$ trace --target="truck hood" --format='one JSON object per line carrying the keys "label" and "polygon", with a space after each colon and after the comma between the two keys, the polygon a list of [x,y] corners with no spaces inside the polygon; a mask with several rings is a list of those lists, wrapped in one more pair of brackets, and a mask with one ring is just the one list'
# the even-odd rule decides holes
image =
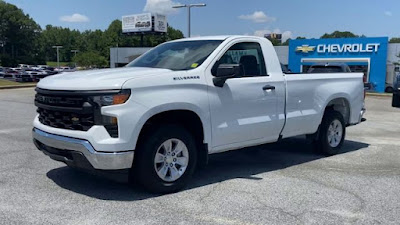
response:
{"label": "truck hood", "polygon": [[151,68],[133,67],[123,67],[125,68],[106,69],[72,72],[65,72],[61,74],[57,75],[50,76],[46,78],[41,80],[36,86],[43,89],[58,90],[99,90],[116,89],[120,89],[127,80],[145,77],[156,76],[162,73],[168,73],[173,71],[166,69]]}

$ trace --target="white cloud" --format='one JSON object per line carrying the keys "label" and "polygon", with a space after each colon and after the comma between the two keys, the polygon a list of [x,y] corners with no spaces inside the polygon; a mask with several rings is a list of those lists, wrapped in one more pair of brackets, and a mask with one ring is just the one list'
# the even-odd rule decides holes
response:
{"label": "white cloud", "polygon": [[179,5],[179,3],[175,2],[174,2],[171,0],[147,0],[144,8],[143,11],[148,12],[161,14],[166,15],[167,15],[178,12],[177,11],[177,9],[171,8],[175,5]]}
{"label": "white cloud", "polygon": [[391,17],[393,15],[391,11],[386,11],[383,13],[387,16]]}
{"label": "white cloud", "polygon": [[265,34],[269,34],[272,33],[271,30],[263,29],[265,30],[257,30],[254,32],[254,36],[264,37]]}
{"label": "white cloud", "polygon": [[282,41],[284,42],[289,39],[293,39],[293,33],[290,31],[286,31],[282,33]]}
{"label": "white cloud", "polygon": [[267,16],[264,12],[260,11],[256,11],[252,14],[248,15],[243,15],[239,16],[239,19],[248,20],[250,20],[254,22],[255,23],[261,23],[277,21],[275,17],[271,17]]}
{"label": "white cloud", "polygon": [[275,29],[272,31],[268,29],[264,29],[262,30],[256,30],[253,35],[255,36],[264,37],[265,34],[269,34],[273,33],[282,34],[282,42],[284,42],[290,38],[293,38],[293,33],[290,31],[285,31],[283,32],[279,29]]}
{"label": "white cloud", "polygon": [[88,17],[87,16],[76,13],[72,15],[61,16],[60,19],[61,21],[66,22],[77,23],[88,22],[90,21]]}

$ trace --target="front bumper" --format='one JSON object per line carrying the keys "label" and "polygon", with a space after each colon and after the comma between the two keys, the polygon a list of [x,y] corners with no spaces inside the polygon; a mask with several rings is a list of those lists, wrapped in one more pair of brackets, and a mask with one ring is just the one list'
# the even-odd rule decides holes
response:
{"label": "front bumper", "polygon": [[55,160],[63,162],[71,166],[85,169],[108,170],[122,170],[131,168],[134,156],[134,151],[114,152],[100,152],[95,150],[89,141],[80,139],[67,137],[48,133],[38,129],[34,128],[32,132],[33,140],[38,149]]}

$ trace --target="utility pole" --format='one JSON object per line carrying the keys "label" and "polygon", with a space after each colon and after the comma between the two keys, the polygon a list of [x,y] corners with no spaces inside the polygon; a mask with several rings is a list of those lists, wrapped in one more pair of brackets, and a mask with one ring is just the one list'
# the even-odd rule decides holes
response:
{"label": "utility pole", "polygon": [[64,47],[62,46],[52,46],[52,48],[56,48],[57,52],[57,67],[60,68],[59,59],[59,49]]}
{"label": "utility pole", "polygon": [[2,46],[2,53],[5,54],[5,47],[4,47],[6,43],[6,41],[5,40],[1,40],[0,43],[1,48]]}
{"label": "utility pole", "polygon": [[188,36],[186,37],[190,38],[191,36],[191,8],[194,7],[204,7],[207,5],[203,3],[200,4],[192,4],[178,5],[171,7],[174,8],[187,8],[188,12],[187,11],[188,15]]}
{"label": "utility pole", "polygon": [[[73,52],[76,59],[77,52],[79,52],[79,50],[71,50],[72,54]],[[75,69],[77,66],[76,61],[75,63]]]}

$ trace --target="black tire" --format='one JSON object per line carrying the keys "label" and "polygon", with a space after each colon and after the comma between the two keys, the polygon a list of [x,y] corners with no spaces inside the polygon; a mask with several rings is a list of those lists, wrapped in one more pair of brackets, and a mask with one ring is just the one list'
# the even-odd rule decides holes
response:
{"label": "black tire", "polygon": [[[133,179],[147,190],[156,193],[172,193],[180,190],[185,187],[194,172],[197,161],[197,151],[195,139],[191,133],[181,126],[177,125],[168,125],[163,125],[148,132],[139,143],[135,156],[134,164],[132,170]],[[156,171],[154,163],[157,151],[162,144],[169,139],[178,139],[186,145],[189,156],[189,160],[186,169],[179,179],[171,182],[167,182],[159,177]]]}
{"label": "black tire", "polygon": [[400,94],[395,94],[394,92],[392,99],[392,107],[400,107]]}
{"label": "black tire", "polygon": [[[338,154],[343,144],[345,137],[346,132],[346,128],[344,120],[342,114],[336,111],[327,111],[324,116],[322,120],[322,122],[320,126],[319,135],[317,141],[315,142],[317,151],[325,155],[331,156],[332,155]],[[342,127],[342,133],[339,144],[336,146],[332,146],[329,141],[328,138],[329,127],[335,120],[339,121]]]}
{"label": "black tire", "polygon": [[387,87],[386,86],[385,91],[387,93],[393,93],[394,90],[393,87],[389,87],[391,86]]}

